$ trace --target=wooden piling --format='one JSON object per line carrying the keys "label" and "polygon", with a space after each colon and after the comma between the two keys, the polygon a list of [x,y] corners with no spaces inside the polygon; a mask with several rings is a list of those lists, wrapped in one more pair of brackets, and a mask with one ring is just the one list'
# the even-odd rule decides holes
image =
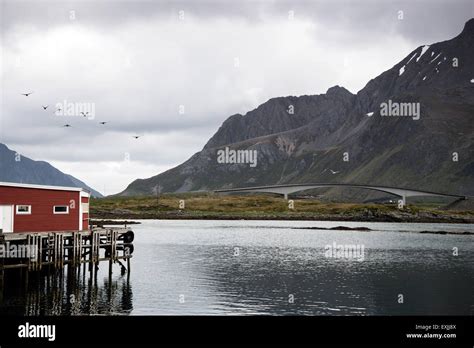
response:
{"label": "wooden piling", "polygon": [[38,263],[38,270],[40,270],[42,269],[42,265],[43,245],[43,237],[42,235],[39,239],[39,246],[37,252],[37,253],[35,256]]}
{"label": "wooden piling", "polygon": [[[0,244],[12,243],[22,247],[27,253],[27,257],[15,259],[8,259],[0,258],[0,282],[4,277],[4,269],[18,269],[27,285],[28,279],[28,273],[41,271],[45,268],[50,272],[58,273],[66,265],[71,265],[71,271],[76,272],[80,276],[82,263],[84,263],[83,272],[84,277],[87,270],[85,263],[88,263],[90,276],[96,281],[99,262],[104,261],[109,261],[109,277],[113,272],[113,265],[121,260],[127,260],[127,272],[130,273],[130,255],[126,252],[127,248],[122,237],[129,230],[124,228],[95,228],[90,231],[72,231],[50,232],[18,233],[0,234]],[[105,249],[105,256],[101,255],[101,249]]]}
{"label": "wooden piling", "polygon": [[[4,275],[5,277],[4,270],[4,256],[3,254],[1,258],[0,256],[0,303],[4,302],[3,301],[4,282]],[[0,245],[4,245],[5,243],[4,237],[2,236],[0,236]]]}
{"label": "wooden piling", "polygon": [[112,231],[111,229],[107,231],[107,242],[109,250],[110,255],[109,256],[109,279],[111,278],[112,274],[112,268],[114,260],[114,244],[115,246],[113,235],[113,229]]}
{"label": "wooden piling", "polygon": [[131,280],[130,279],[130,266],[131,262],[130,261],[130,257],[128,257],[127,260],[127,281]]}

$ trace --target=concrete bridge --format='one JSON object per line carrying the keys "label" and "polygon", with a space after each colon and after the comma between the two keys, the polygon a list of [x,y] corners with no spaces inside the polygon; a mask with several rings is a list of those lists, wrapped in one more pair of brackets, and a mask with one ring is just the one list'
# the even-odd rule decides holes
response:
{"label": "concrete bridge", "polygon": [[345,184],[347,183],[310,183],[306,184],[289,184],[283,185],[263,186],[217,190],[214,192],[219,193],[233,193],[260,192],[282,194],[286,200],[289,194],[310,189],[321,188],[339,187],[346,188],[356,188],[374,190],[398,196],[400,199],[401,206],[405,206],[407,197],[425,196],[440,197],[455,198],[459,200],[467,199],[467,196],[440,193],[427,191],[409,189],[403,188],[383,186],[373,185]]}

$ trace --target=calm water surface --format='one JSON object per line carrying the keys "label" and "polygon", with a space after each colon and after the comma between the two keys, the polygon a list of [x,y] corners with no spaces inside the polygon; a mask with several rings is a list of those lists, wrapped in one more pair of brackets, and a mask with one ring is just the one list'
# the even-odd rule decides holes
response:
{"label": "calm water surface", "polygon": [[[28,285],[12,276],[5,279],[5,286],[0,296],[0,313],[35,315],[63,314],[174,315],[266,314],[271,315],[474,315],[474,235],[445,235],[412,233],[418,231],[473,231],[474,226],[459,224],[433,224],[291,221],[235,221],[143,220],[141,225],[133,225],[135,250],[129,277],[121,274],[119,265],[115,265],[112,280],[108,276],[108,263],[101,263],[96,279],[82,270],[68,270],[58,275],[30,277]],[[364,260],[325,257],[325,246],[334,244],[364,245]],[[347,226],[372,228],[370,232],[327,230],[294,229],[294,227],[317,227]],[[458,248],[458,256],[453,256],[453,248]],[[401,293],[404,303],[397,303]]]}

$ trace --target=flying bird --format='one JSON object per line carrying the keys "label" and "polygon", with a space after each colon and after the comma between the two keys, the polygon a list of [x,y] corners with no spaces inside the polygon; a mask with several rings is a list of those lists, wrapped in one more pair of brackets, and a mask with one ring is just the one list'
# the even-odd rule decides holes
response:
{"label": "flying bird", "polygon": [[340,172],[341,171],[333,171],[331,168],[330,171],[332,174],[336,174]]}
{"label": "flying bird", "polygon": [[141,136],[138,135],[134,135],[133,138],[137,139]]}
{"label": "flying bird", "polygon": [[80,113],[84,116],[82,117],[88,117],[86,116],[90,113],[88,112],[84,112],[86,113],[82,112]]}
{"label": "flying bird", "polygon": [[29,92],[27,93],[26,93],[21,94],[27,97],[33,93],[34,92]]}
{"label": "flying bird", "polygon": [[63,125],[63,127],[72,127],[72,126],[68,124],[64,124],[66,125]]}
{"label": "flying bird", "polygon": [[103,125],[104,125],[108,122],[101,121],[103,122],[98,122]]}
{"label": "flying bird", "polygon": [[50,106],[48,105],[44,106],[41,107],[45,110]]}

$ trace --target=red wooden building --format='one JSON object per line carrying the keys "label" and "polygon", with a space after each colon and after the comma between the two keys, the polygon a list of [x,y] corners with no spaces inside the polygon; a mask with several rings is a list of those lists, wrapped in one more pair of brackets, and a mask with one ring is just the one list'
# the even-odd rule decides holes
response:
{"label": "red wooden building", "polygon": [[89,204],[90,194],[81,188],[71,187],[49,186],[0,182],[0,232],[4,233],[19,232],[44,232],[67,231],[80,231],[89,229]]}

